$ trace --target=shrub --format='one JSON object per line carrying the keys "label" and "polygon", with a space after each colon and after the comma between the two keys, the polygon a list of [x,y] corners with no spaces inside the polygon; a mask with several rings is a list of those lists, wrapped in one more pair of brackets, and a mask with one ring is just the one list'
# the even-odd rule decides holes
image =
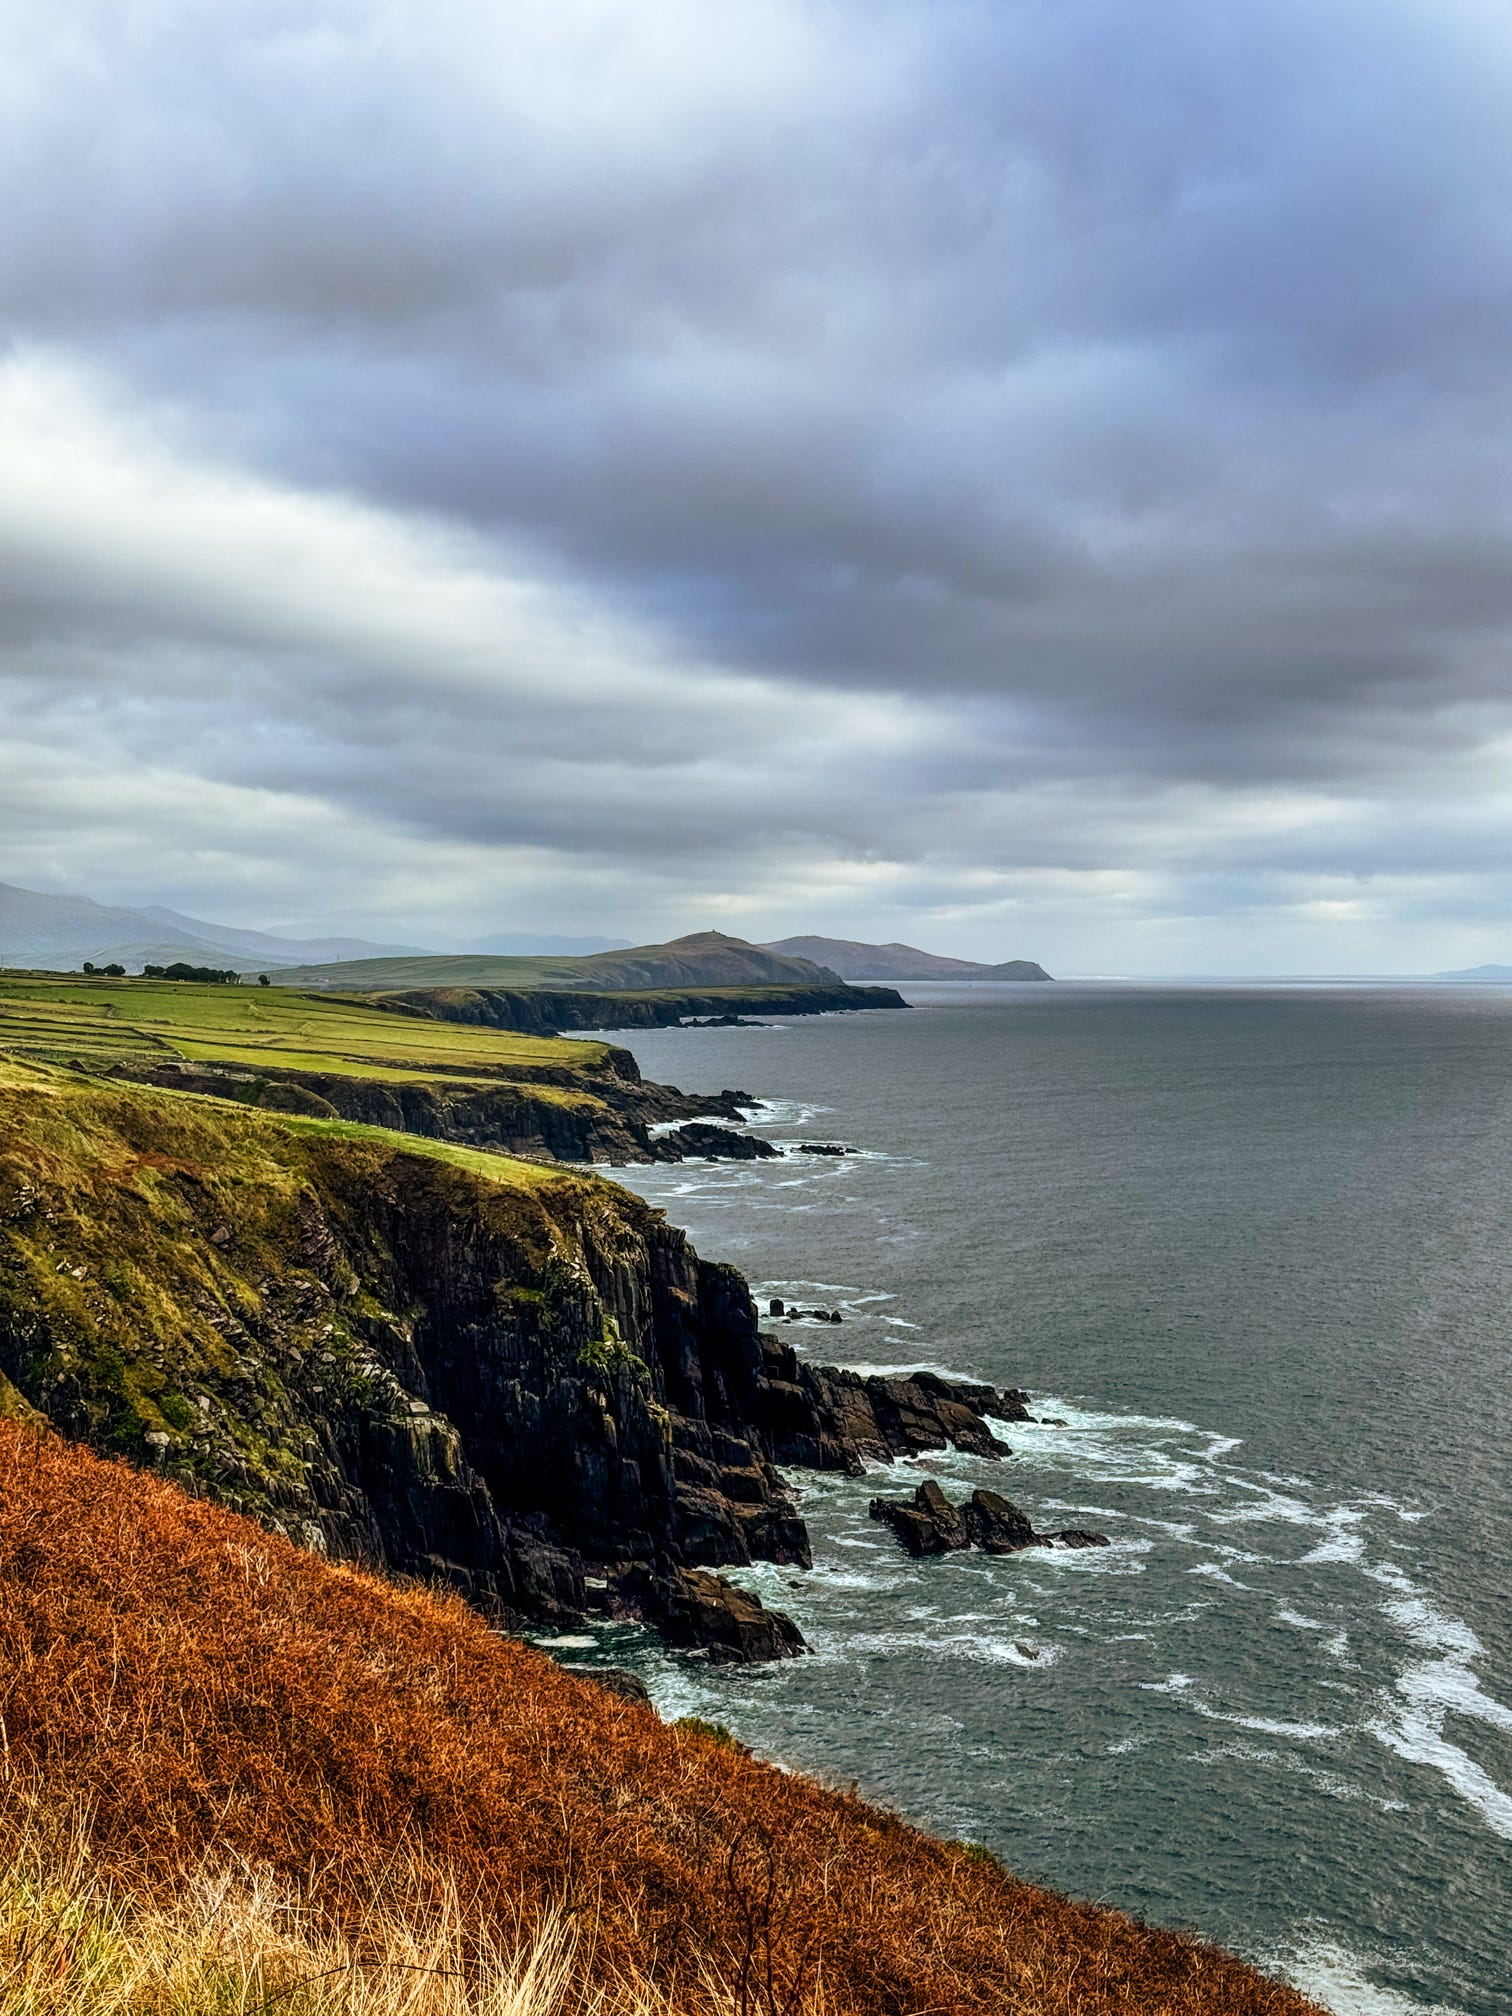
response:
{"label": "shrub", "polygon": [[690,1715],[678,1719],[675,1725],[678,1729],[703,1737],[717,1746],[747,1755],[751,1754],[749,1747],[741,1744],[723,1724]]}

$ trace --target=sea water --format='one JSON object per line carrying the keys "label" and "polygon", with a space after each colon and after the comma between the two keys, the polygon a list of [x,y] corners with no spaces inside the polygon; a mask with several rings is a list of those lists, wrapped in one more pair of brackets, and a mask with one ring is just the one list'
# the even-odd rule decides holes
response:
{"label": "sea water", "polygon": [[[986,1843],[1022,1876],[1206,1936],[1287,1976],[1344,2016],[1439,2008],[1479,2016],[1512,2011],[1512,1462],[1508,1449],[1512,1306],[1512,992],[1478,988],[1131,988],[908,986],[911,1012],[790,1020],[763,1029],[638,1032],[627,1038],[647,1076],[701,1090],[738,1086],[765,1101],[756,1128],[791,1149],[779,1162],[639,1168],[616,1173],[769,1296],[841,1310],[844,1324],[777,1326],[813,1359],[877,1370],[925,1366],[1030,1389],[1036,1424],[1005,1427],[1011,1459],[926,1456],[864,1480],[793,1475],[815,1548],[812,1573],[759,1567],[742,1579],[798,1619],[814,1655],[776,1668],[709,1669],[621,1626],[562,1650],[570,1660],[635,1664],[663,1712],[712,1717],[767,1756],[859,1788],[943,1835]],[[875,1490],[905,1491],[930,1474],[955,1498],[983,1483],[1016,1500],[1041,1527],[1093,1526],[1111,1537],[1107,1550],[910,1560],[865,1509]],[[797,1154],[802,1141],[841,1140],[861,1152],[839,1160]]]}

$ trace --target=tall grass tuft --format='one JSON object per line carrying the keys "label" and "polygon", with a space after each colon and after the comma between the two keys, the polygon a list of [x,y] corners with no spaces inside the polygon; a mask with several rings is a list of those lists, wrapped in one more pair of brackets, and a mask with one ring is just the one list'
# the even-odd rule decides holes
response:
{"label": "tall grass tuft", "polygon": [[0,2007],[7,2016],[320,2016],[674,2016],[668,2004],[648,1983],[621,1980],[593,1985],[571,1928],[552,1916],[514,1940],[468,1916],[454,1897],[401,1864],[352,1926],[338,1929],[287,1882],[255,1868],[205,1865],[165,1892],[143,1891],[109,1881],[94,1867],[84,1830],[15,1822],[15,1800],[0,1836]]}

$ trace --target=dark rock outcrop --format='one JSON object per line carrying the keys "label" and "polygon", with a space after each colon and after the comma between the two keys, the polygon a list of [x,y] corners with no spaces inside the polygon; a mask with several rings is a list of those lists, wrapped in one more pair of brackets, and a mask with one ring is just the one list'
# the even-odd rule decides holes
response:
{"label": "dark rock outcrop", "polygon": [[851,986],[836,982],[763,987],[675,988],[597,992],[588,990],[448,986],[387,991],[363,997],[379,1007],[526,1033],[546,1035],[572,1031],[675,1027],[692,1017],[783,1015],[794,1016],[907,1007],[901,995],[890,986]]}
{"label": "dark rock outcrop", "polygon": [[960,1511],[950,1505],[938,1483],[930,1480],[919,1486],[912,1502],[905,1499],[874,1498],[869,1505],[870,1516],[888,1524],[909,1553],[917,1557],[967,1549],[972,1541]]}
{"label": "dark rock outcrop", "polygon": [[720,1576],[697,1570],[680,1570],[653,1582],[643,1598],[645,1612],[673,1646],[703,1649],[711,1663],[751,1663],[797,1656],[807,1649],[799,1629],[784,1613],[768,1610],[755,1597]]}
{"label": "dark rock outcrop", "polygon": [[909,1553],[919,1557],[973,1547],[992,1554],[1008,1554],[1034,1547],[1085,1547],[1109,1545],[1107,1537],[1081,1528],[1039,1534],[1021,1508],[990,1490],[976,1489],[960,1507],[952,1506],[936,1481],[930,1480],[919,1486],[912,1499],[876,1497],[869,1504],[870,1516],[888,1525]]}
{"label": "dark rock outcrop", "polygon": [[711,1159],[752,1160],[778,1157],[781,1151],[763,1138],[700,1121],[684,1123],[661,1137],[657,1144],[661,1160]]}
{"label": "dark rock outcrop", "polygon": [[[192,1064],[173,1059],[132,1058],[113,1065],[111,1075],[145,1084],[211,1095],[267,1110],[346,1120],[531,1159],[614,1164],[681,1161],[690,1155],[741,1159],[775,1156],[781,1152],[763,1139],[707,1123],[710,1113],[738,1122],[756,1101],[737,1090],[695,1095],[643,1079],[628,1052],[609,1046],[602,1065],[575,1073],[555,1066],[511,1065],[509,1078],[496,1084],[478,1084],[478,1066],[451,1084],[441,1072],[411,1081],[358,1077],[311,1066],[294,1068],[270,1064],[248,1069],[217,1063]],[[675,1130],[658,1138],[648,1131],[656,1123],[694,1119],[700,1124]]]}
{"label": "dark rock outcrop", "polygon": [[1016,1390],[1001,1391],[977,1382],[950,1380],[931,1372],[891,1375],[870,1375],[807,1364],[789,1345],[764,1333],[760,1339],[763,1359],[755,1416],[768,1457],[776,1463],[861,1474],[867,1461],[880,1462],[950,1446],[993,1459],[1012,1452],[988,1424],[987,1416],[1007,1421],[1028,1419],[1025,1396]]}
{"label": "dark rock outcrop", "polygon": [[624,1668],[577,1669],[583,1677],[589,1678],[612,1694],[636,1705],[648,1707],[652,1705],[649,1690],[639,1676]]}

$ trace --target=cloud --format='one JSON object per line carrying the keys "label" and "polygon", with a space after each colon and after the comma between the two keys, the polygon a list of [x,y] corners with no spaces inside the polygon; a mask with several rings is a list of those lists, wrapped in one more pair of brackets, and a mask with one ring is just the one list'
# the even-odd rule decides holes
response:
{"label": "cloud", "polygon": [[[1089,964],[1210,959],[1216,918],[1240,963],[1305,963],[1344,934],[1360,963],[1437,964],[1484,948],[1505,844],[1512,538],[1509,44],[1485,0],[1116,4],[1111,0],[733,0],[716,15],[688,0],[524,0],[504,10],[398,0],[194,8],[169,0],[37,10],[0,0],[11,64],[0,88],[0,172],[17,198],[0,221],[0,702],[7,710],[7,870],[205,907],[229,875],[247,914],[419,929],[438,904],[459,930],[551,920],[648,932],[714,914],[774,931],[806,924]],[[58,770],[99,780],[89,807],[26,784]],[[1370,877],[1370,897],[1333,910],[1337,877]]]}

